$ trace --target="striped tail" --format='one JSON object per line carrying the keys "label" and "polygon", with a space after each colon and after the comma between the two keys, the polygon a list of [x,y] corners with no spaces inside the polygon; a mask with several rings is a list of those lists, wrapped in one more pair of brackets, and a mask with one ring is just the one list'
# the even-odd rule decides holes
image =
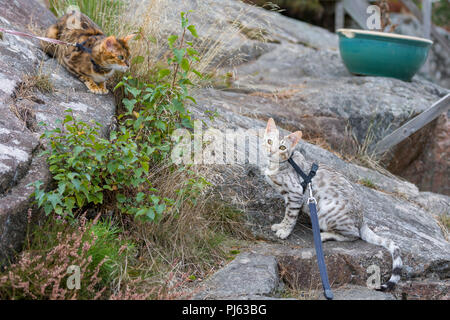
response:
{"label": "striped tail", "polygon": [[390,278],[387,283],[383,284],[378,290],[383,291],[387,291],[393,289],[400,279],[402,268],[402,261],[400,255],[400,250],[398,246],[392,241],[381,237],[376,234],[370,229],[366,223],[364,223],[360,230],[360,235],[363,240],[369,243],[376,245],[382,246],[388,250],[391,254],[393,262],[393,267],[392,274]]}

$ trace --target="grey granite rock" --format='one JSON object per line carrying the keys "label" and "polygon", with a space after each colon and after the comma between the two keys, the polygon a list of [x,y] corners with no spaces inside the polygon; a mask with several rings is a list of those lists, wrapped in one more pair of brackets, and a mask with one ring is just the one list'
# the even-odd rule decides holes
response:
{"label": "grey granite rock", "polygon": [[277,262],[274,257],[250,253],[244,253],[238,255],[235,259],[215,274],[203,285],[205,289],[193,298],[196,299],[249,299],[269,297],[273,295],[277,289],[279,281]]}
{"label": "grey granite rock", "polygon": [[[115,103],[112,95],[100,96],[89,93],[83,84],[41,51],[37,41],[4,33],[0,46],[0,211],[0,262],[10,258],[12,253],[20,249],[25,234],[28,208],[32,208],[30,194],[34,191],[26,184],[41,180],[45,186],[51,181],[44,159],[39,157],[41,142],[39,138],[45,129],[55,127],[57,119],[63,119],[65,110],[71,108],[76,118],[88,121],[95,120],[103,125],[103,134],[106,134],[115,114]],[[56,20],[53,14],[33,0],[0,0],[0,26],[9,29],[30,32],[27,28],[33,20],[34,29],[44,30]],[[43,92],[36,88],[29,88],[24,92],[29,78],[46,76],[54,89],[50,92]],[[39,126],[39,121],[47,124],[46,128]]]}

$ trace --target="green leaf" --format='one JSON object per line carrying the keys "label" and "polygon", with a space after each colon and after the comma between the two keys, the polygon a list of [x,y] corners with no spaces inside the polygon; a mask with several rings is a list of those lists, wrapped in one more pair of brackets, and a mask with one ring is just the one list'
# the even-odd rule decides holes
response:
{"label": "green leaf", "polygon": [[58,186],[58,191],[59,195],[63,195],[64,192],[66,188],[66,183],[59,183]]}
{"label": "green leaf", "polygon": [[158,79],[160,80],[169,75],[170,75],[171,71],[168,69],[163,69],[159,71],[158,74]]}
{"label": "green leaf", "polygon": [[174,46],[175,41],[177,41],[178,37],[177,35],[172,35],[168,37],[168,40],[169,46],[172,50],[173,48],[173,44]]}
{"label": "green leaf", "polygon": [[182,102],[178,99],[174,99],[172,103],[173,106],[175,111],[182,113],[186,112],[185,111],[185,108]]}
{"label": "green leaf", "polygon": [[153,221],[155,217],[155,213],[153,209],[154,208],[149,208],[147,211],[146,216],[149,220]]}
{"label": "green leaf", "polygon": [[181,67],[184,71],[188,72],[190,67],[190,65],[188,59],[184,58],[183,58],[181,62]]}
{"label": "green leaf", "polygon": [[77,146],[73,149],[73,156],[76,157],[83,151],[84,151],[84,147],[83,147],[79,145]]}
{"label": "green leaf", "polygon": [[64,125],[65,123],[73,121],[73,117],[70,115],[66,115],[64,119],[64,123],[63,121]]}
{"label": "green leaf", "polygon": [[144,215],[147,213],[147,208],[143,208],[139,210],[138,210],[135,215],[137,217]]}
{"label": "green leaf", "polygon": [[77,205],[80,209],[81,208],[83,207],[85,200],[81,193],[77,193],[75,194]]}
{"label": "green leaf", "polygon": [[75,205],[75,198],[73,197],[69,197],[65,198],[65,205],[66,209],[70,212],[72,212],[73,209]]}
{"label": "green leaf", "polygon": [[149,162],[145,161],[142,161],[141,164],[142,167],[145,171],[146,172],[148,173],[149,169]]}
{"label": "green leaf", "polygon": [[116,196],[117,201],[121,203],[124,203],[126,201],[126,197],[122,194],[118,193]]}
{"label": "green leaf", "polygon": [[198,38],[198,35],[196,29],[194,25],[189,25],[187,28],[191,33],[193,37]]}
{"label": "green leaf", "polygon": [[198,71],[194,69],[190,70],[200,78],[203,78],[203,75]]}
{"label": "green leaf", "polygon": [[186,100],[187,99],[191,100],[194,104],[197,104],[196,100],[191,96],[186,96]]}
{"label": "green leaf", "polygon": [[114,87],[113,91],[114,91],[123,86],[124,86],[124,82],[120,82]]}
{"label": "green leaf", "polygon": [[166,125],[163,121],[159,120],[156,120],[155,123],[155,127],[156,127],[162,131],[165,131],[166,129]]}
{"label": "green leaf", "polygon": [[182,120],[182,125],[187,128],[193,129],[192,121],[189,119],[185,119],[187,118],[183,119]]}
{"label": "green leaf", "polygon": [[139,203],[143,201],[145,197],[145,194],[143,192],[139,192],[136,196],[136,201]]}
{"label": "green leaf", "polygon": [[72,179],[71,182],[73,185],[76,191],[79,191],[81,186],[81,181],[77,179]]}
{"label": "green leaf", "polygon": [[186,13],[184,12],[182,12],[180,13],[181,17],[181,25],[182,29],[186,28],[188,21],[187,17],[186,19]]}
{"label": "green leaf", "polygon": [[185,54],[185,49],[178,49],[174,48],[173,51],[174,55],[176,59],[176,62],[179,64],[181,64],[183,58]]}
{"label": "green leaf", "polygon": [[132,94],[135,98],[142,92],[140,89],[133,87],[127,87],[127,91]]}
{"label": "green leaf", "polygon": [[49,202],[47,202],[44,207],[45,214],[48,215],[53,211],[53,208],[51,203]]}
{"label": "green leaf", "polygon": [[52,193],[48,195],[47,200],[51,203],[53,208],[54,208],[58,205],[56,204],[61,204],[61,199],[59,195],[57,194]]}
{"label": "green leaf", "polygon": [[154,207],[157,214],[160,215],[163,213],[166,207],[165,204],[161,204],[159,205],[155,205]]}

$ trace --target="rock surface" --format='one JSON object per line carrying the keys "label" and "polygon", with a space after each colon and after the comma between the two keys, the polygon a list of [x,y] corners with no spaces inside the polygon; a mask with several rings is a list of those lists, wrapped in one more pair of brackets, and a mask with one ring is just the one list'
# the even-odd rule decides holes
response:
{"label": "rock surface", "polygon": [[205,290],[195,297],[195,299],[206,299],[210,300],[221,299],[258,299],[273,296],[277,291],[279,284],[279,279],[277,263],[276,259],[272,256],[263,255],[252,253],[244,253],[239,255],[230,263],[225,267],[216,273],[209,280],[206,286],[208,288],[215,288],[211,291]]}
{"label": "rock surface", "polygon": [[[50,176],[44,159],[39,156],[41,143],[39,138],[45,129],[37,124],[42,121],[47,124],[47,128],[54,128],[56,119],[63,119],[65,109],[72,108],[75,117],[88,121],[94,119],[102,124],[105,134],[115,112],[113,95],[101,96],[89,94],[84,85],[42,52],[37,41],[4,33],[0,46],[0,124],[0,261],[8,260],[12,253],[20,249],[26,230],[28,209],[32,207],[29,196],[34,190],[28,184],[40,179],[46,186],[50,181]],[[56,20],[53,14],[33,0],[0,0],[0,27],[27,32],[36,32],[36,30],[44,30]],[[36,79],[43,79],[51,84],[50,92],[40,90],[36,84]]]}
{"label": "rock surface", "polygon": [[[270,229],[271,225],[280,221],[284,214],[283,201],[265,181],[259,168],[266,160],[261,149],[261,133],[268,117],[273,117],[280,127],[290,131],[301,129],[307,137],[322,136],[334,150],[351,145],[352,135],[361,144],[373,144],[449,92],[417,76],[411,83],[393,79],[351,76],[344,68],[335,47],[335,36],[324,30],[311,29],[303,23],[291,20],[276,13],[270,13],[271,30],[283,30],[284,34],[302,35],[304,41],[293,41],[277,36],[275,31],[269,35],[280,43],[269,43],[267,52],[250,60],[224,70],[235,73],[232,81],[212,88],[199,90],[195,95],[198,105],[192,108],[194,115],[222,133],[235,130],[235,136],[218,136],[216,153],[229,151],[241,142],[236,137],[246,137],[245,147],[231,156],[227,153],[223,159],[247,159],[241,162],[232,161],[223,165],[216,165],[217,175],[211,177],[220,196],[245,211],[249,226],[257,237],[268,243],[249,249],[256,254],[272,257],[277,261],[281,280],[291,287],[305,289],[320,285],[317,275],[315,257],[308,218],[304,217],[286,242],[276,239]],[[421,191],[414,185],[404,180],[344,161],[334,154],[303,140],[298,147],[308,161],[317,161],[332,167],[348,176],[357,191],[356,197],[363,199],[365,218],[374,231],[395,241],[401,247],[404,264],[402,279],[417,284],[436,278],[447,279],[450,258],[450,246],[445,237],[445,232],[436,221],[437,215],[450,213],[450,197]],[[377,299],[411,297],[406,291],[415,291],[401,286],[390,296],[365,296],[363,292],[372,292],[364,289],[368,276],[367,268],[373,264],[380,267],[382,282],[390,277],[392,262],[387,250],[359,241],[345,243],[325,243],[324,248],[331,280],[335,289],[349,284],[359,286],[361,297]],[[224,272],[235,282],[240,282],[233,266],[220,272],[220,276],[213,276],[208,291],[211,296],[222,296]],[[445,298],[448,285],[444,280],[432,294],[417,294],[416,298]],[[304,43],[309,34],[311,39],[330,39],[325,43]],[[207,111],[216,111],[218,115],[213,122],[203,115]],[[258,16],[260,8],[250,8],[251,18]],[[234,8],[238,5],[233,1],[226,1],[222,6]],[[369,188],[360,184],[362,180],[370,181],[375,188]],[[253,40],[245,39],[245,46],[250,46]],[[350,288],[347,297],[354,297]],[[225,296],[234,296],[230,291]],[[350,123],[350,129],[344,130]],[[372,140],[366,141],[368,135]]]}

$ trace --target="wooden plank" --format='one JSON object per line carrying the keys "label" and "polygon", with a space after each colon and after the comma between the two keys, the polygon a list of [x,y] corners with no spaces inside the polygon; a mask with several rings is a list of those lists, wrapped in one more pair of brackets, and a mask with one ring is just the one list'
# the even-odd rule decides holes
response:
{"label": "wooden plank", "polygon": [[344,5],[343,1],[337,1],[335,7],[335,31],[336,31],[341,28],[344,28],[345,20],[345,12]]}
{"label": "wooden plank", "polygon": [[397,129],[393,132],[378,142],[374,149],[375,154],[382,154],[408,137],[412,134],[424,127],[427,124],[436,118],[441,114],[449,110],[450,108],[450,94],[448,94],[435,103],[429,108],[420,114],[409,121],[401,127]]}
{"label": "wooden plank", "polygon": [[[422,0],[422,7],[423,29],[423,37],[427,39],[431,39],[431,30],[432,8],[432,4],[431,0]],[[428,58],[422,68],[422,72],[428,73],[430,68],[429,64],[429,60]]]}
{"label": "wooden plank", "polygon": [[423,29],[423,37],[429,39],[430,39],[431,31],[431,22],[432,8],[432,4],[431,0],[422,0],[422,9]]}
{"label": "wooden plank", "polygon": [[361,28],[366,29],[367,29],[367,20],[368,18],[367,9],[370,4],[367,0],[343,0],[344,7],[345,9],[352,18],[358,23]]}

